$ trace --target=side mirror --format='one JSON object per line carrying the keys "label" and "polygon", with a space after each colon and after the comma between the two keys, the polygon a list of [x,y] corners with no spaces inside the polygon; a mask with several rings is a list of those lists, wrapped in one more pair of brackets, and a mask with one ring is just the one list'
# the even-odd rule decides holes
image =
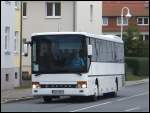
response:
{"label": "side mirror", "polygon": [[88,56],[92,56],[92,45],[88,45]]}
{"label": "side mirror", "polygon": [[23,46],[24,46],[24,56],[27,57],[28,55],[28,46],[31,45],[31,42],[25,42]]}
{"label": "side mirror", "polygon": [[24,56],[27,57],[28,55],[28,45],[26,44],[24,44]]}

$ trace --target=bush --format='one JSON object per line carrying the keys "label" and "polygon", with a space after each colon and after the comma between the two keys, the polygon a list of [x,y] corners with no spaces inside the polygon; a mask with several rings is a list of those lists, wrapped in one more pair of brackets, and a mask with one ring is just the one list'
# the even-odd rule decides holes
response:
{"label": "bush", "polygon": [[125,67],[126,73],[126,75],[133,74],[133,75],[142,76],[148,76],[149,74],[149,58],[145,57],[127,57],[126,56],[125,61],[126,67],[125,65],[126,69]]}
{"label": "bush", "polygon": [[148,77],[145,76],[138,76],[130,74],[126,77],[127,82],[128,81],[140,80]]}
{"label": "bush", "polygon": [[123,33],[123,37],[125,48],[125,56],[134,57],[149,57],[149,41],[145,40],[145,41],[141,38],[139,30],[137,25],[132,25],[130,26],[129,26],[127,30],[125,30],[127,31]]}

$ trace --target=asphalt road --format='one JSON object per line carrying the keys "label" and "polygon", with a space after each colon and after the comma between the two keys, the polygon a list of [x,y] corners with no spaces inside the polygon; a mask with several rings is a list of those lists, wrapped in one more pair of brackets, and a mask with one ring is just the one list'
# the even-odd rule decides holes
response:
{"label": "asphalt road", "polygon": [[81,100],[81,99],[74,100],[70,98],[61,99],[53,100],[52,102],[48,103],[44,103],[42,98],[38,99],[27,100],[25,101],[21,101],[10,103],[1,104],[1,112],[44,112],[149,112],[149,83],[146,83],[137,85],[129,86],[128,86],[124,88],[118,92],[118,96],[114,98],[109,98],[111,97],[105,96],[101,97],[98,101],[94,102]]}

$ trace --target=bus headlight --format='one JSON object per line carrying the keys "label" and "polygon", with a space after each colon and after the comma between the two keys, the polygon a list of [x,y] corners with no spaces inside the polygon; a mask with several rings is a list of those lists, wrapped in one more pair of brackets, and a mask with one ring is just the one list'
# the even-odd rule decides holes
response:
{"label": "bus headlight", "polygon": [[82,84],[82,88],[87,88],[87,85],[86,84]]}
{"label": "bus headlight", "polygon": [[35,88],[40,88],[40,86],[39,82],[32,82],[32,86],[33,90]]}
{"label": "bus headlight", "polygon": [[77,88],[87,88],[87,81],[77,81]]}

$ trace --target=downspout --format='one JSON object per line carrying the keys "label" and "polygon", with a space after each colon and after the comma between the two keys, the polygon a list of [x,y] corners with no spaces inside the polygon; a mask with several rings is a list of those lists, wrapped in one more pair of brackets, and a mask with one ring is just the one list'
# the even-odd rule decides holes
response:
{"label": "downspout", "polygon": [[76,30],[76,1],[73,1],[73,32],[77,31]]}
{"label": "downspout", "polygon": [[22,83],[22,1],[20,1],[21,5],[20,10],[21,8],[20,17],[20,82],[19,80],[20,83],[20,87]]}

